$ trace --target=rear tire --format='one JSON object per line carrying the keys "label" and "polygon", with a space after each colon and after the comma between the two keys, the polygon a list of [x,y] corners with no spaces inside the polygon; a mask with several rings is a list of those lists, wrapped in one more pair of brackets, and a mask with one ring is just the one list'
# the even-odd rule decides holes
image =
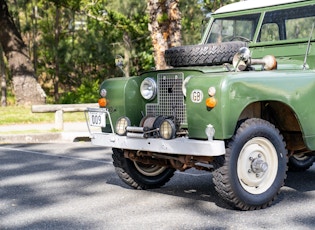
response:
{"label": "rear tire", "polygon": [[150,189],[157,188],[161,187],[167,183],[171,178],[174,175],[175,169],[149,164],[145,164],[133,161],[124,157],[123,150],[114,148],[112,156],[116,172],[123,182],[132,187],[136,189]]}
{"label": "rear tire", "polygon": [[315,156],[306,156],[303,154],[299,155],[294,155],[290,157],[289,156],[288,168],[289,166],[289,171],[296,172],[300,172],[308,170],[313,164],[315,160]]}
{"label": "rear tire", "polygon": [[286,177],[287,165],[287,152],[283,138],[275,127],[267,121],[260,119],[249,119],[240,125],[228,146],[226,152],[224,165],[213,172],[213,180],[215,188],[222,198],[223,198],[235,207],[242,210],[253,210],[265,208],[272,204],[284,183]]}

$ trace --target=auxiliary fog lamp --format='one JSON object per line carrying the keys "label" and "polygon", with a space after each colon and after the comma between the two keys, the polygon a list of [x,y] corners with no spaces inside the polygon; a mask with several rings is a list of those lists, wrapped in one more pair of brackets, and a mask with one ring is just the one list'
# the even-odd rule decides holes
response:
{"label": "auxiliary fog lamp", "polygon": [[117,120],[115,128],[116,134],[117,134],[121,136],[127,135],[126,134],[127,130],[127,126],[130,126],[131,123],[128,117],[121,117]]}
{"label": "auxiliary fog lamp", "polygon": [[168,119],[166,119],[162,121],[159,127],[159,133],[162,138],[168,140],[174,138],[176,133],[176,129],[175,125],[172,120]]}
{"label": "auxiliary fog lamp", "polygon": [[156,137],[158,136],[162,138],[167,140],[175,138],[176,132],[176,126],[174,122],[171,118],[172,117],[158,116],[146,116],[141,122],[141,127],[142,127],[150,133],[152,137]]}

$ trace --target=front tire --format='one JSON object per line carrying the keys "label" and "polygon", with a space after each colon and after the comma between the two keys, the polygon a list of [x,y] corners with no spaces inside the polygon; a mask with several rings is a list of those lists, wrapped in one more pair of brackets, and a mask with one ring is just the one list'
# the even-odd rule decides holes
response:
{"label": "front tire", "polygon": [[221,196],[235,207],[242,210],[252,210],[261,209],[270,206],[275,199],[280,189],[283,185],[286,177],[287,165],[287,152],[283,138],[280,134],[278,129],[268,122],[264,120],[255,118],[247,120],[240,125],[228,146],[226,152],[224,165],[213,172],[213,180],[216,189]]}
{"label": "front tire", "polygon": [[174,175],[175,169],[160,166],[151,164],[145,164],[138,162],[133,161],[124,157],[123,151],[120,149],[115,149],[114,147],[112,156],[115,169],[117,174],[122,180],[124,182],[128,185],[136,189],[150,189],[157,188],[161,187],[167,183],[171,178]]}

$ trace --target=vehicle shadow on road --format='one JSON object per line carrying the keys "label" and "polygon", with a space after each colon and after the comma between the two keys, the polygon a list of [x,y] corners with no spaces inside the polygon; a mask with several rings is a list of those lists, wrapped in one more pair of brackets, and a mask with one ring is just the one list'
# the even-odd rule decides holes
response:
{"label": "vehicle shadow on road", "polygon": [[[218,194],[215,190],[212,180],[212,174],[209,172],[202,172],[192,169],[185,172],[176,172],[173,178],[164,186],[160,188],[148,190],[148,191],[158,193],[190,199],[198,201],[204,201],[215,204],[217,206],[229,210],[233,210],[234,208],[227,204]],[[299,200],[299,203],[310,198],[306,193],[306,192],[315,190],[315,165],[312,168],[304,172],[288,172],[284,187],[281,189],[280,193],[274,203],[275,204],[282,202],[287,198]],[[126,189],[134,189],[121,182],[118,176],[106,182],[115,185],[120,186]]]}
{"label": "vehicle shadow on road", "polygon": [[[176,172],[175,174],[167,184],[160,188],[147,190],[147,191],[157,193],[173,196],[189,199],[196,201],[204,201],[217,204],[216,205],[225,209],[233,209],[223,201],[219,196],[215,190],[212,180],[212,174],[209,172],[198,171],[194,169],[189,170],[184,172]],[[125,184],[121,184],[119,177],[117,182],[116,178],[111,178],[113,179],[106,182],[115,185],[124,187],[126,189],[134,189]]]}
{"label": "vehicle shadow on road", "polygon": [[314,166],[310,169],[306,171],[302,172],[288,172],[287,174],[287,178],[285,184],[285,186],[289,187],[299,192],[305,192],[315,190],[315,179],[314,181],[315,175],[315,165],[312,165]]}

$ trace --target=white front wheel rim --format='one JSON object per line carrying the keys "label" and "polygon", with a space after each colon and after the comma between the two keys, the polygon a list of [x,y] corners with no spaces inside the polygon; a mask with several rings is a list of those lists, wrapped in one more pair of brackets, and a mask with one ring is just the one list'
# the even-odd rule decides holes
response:
{"label": "white front wheel rim", "polygon": [[262,137],[255,137],[248,141],[243,147],[239,155],[237,163],[237,175],[240,183],[244,190],[252,194],[260,194],[268,190],[272,185],[277,175],[278,169],[278,161],[277,152],[275,148],[271,142],[267,139]]}

